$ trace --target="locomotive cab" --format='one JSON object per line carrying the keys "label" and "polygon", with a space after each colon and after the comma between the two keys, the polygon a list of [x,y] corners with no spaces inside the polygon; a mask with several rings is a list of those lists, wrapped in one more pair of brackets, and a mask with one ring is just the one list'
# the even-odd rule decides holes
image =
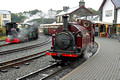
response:
{"label": "locomotive cab", "polygon": [[4,40],[7,42],[11,42],[15,43],[13,42],[18,43],[19,41],[20,40],[16,38],[18,38],[17,34],[18,36],[19,29],[17,28],[17,24],[13,22],[11,23],[7,23],[6,26],[6,33],[7,39]]}
{"label": "locomotive cab", "polygon": [[17,29],[17,24],[13,22],[14,23],[7,23],[6,26],[6,36],[10,34],[11,32],[17,30],[15,31],[19,31],[18,27]]}

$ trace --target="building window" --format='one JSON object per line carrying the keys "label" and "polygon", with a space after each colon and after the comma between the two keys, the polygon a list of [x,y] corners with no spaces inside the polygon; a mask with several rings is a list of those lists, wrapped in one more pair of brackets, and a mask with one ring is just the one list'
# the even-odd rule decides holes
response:
{"label": "building window", "polygon": [[120,34],[120,27],[118,27],[118,31]]}
{"label": "building window", "polygon": [[5,14],[3,14],[3,18],[7,18],[7,15]]}
{"label": "building window", "polygon": [[61,15],[60,18],[60,23],[64,22],[63,21],[62,19],[63,19]]}
{"label": "building window", "polygon": [[55,19],[57,19],[57,23],[59,23],[59,16]]}
{"label": "building window", "polygon": [[77,15],[75,14],[74,13],[73,18],[77,18]]}
{"label": "building window", "polygon": [[112,15],[112,10],[107,10],[105,13],[106,18],[107,17],[111,17]]}

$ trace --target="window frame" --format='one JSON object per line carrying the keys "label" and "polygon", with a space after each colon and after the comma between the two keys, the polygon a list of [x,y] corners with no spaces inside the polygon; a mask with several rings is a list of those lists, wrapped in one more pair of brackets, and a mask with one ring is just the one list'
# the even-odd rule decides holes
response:
{"label": "window frame", "polygon": [[3,14],[3,18],[7,18],[7,14]]}
{"label": "window frame", "polygon": [[106,11],[105,12],[105,17],[111,17],[113,15],[112,11],[114,10],[108,10]]}

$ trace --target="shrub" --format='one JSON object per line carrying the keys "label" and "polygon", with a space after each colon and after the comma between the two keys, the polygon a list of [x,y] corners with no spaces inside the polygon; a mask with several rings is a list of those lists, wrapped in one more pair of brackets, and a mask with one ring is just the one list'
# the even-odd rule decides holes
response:
{"label": "shrub", "polygon": [[5,27],[1,27],[0,30],[0,34],[2,34],[6,33],[6,31]]}

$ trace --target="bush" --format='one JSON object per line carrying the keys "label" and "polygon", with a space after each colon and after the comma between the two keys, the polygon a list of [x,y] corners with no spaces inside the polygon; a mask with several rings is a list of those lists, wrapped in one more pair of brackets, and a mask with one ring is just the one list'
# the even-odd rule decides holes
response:
{"label": "bush", "polygon": [[0,40],[4,40],[8,37],[4,36],[2,37],[0,37]]}
{"label": "bush", "polygon": [[3,28],[0,28],[0,34],[2,34],[6,33],[6,31],[5,27],[1,27]]}

